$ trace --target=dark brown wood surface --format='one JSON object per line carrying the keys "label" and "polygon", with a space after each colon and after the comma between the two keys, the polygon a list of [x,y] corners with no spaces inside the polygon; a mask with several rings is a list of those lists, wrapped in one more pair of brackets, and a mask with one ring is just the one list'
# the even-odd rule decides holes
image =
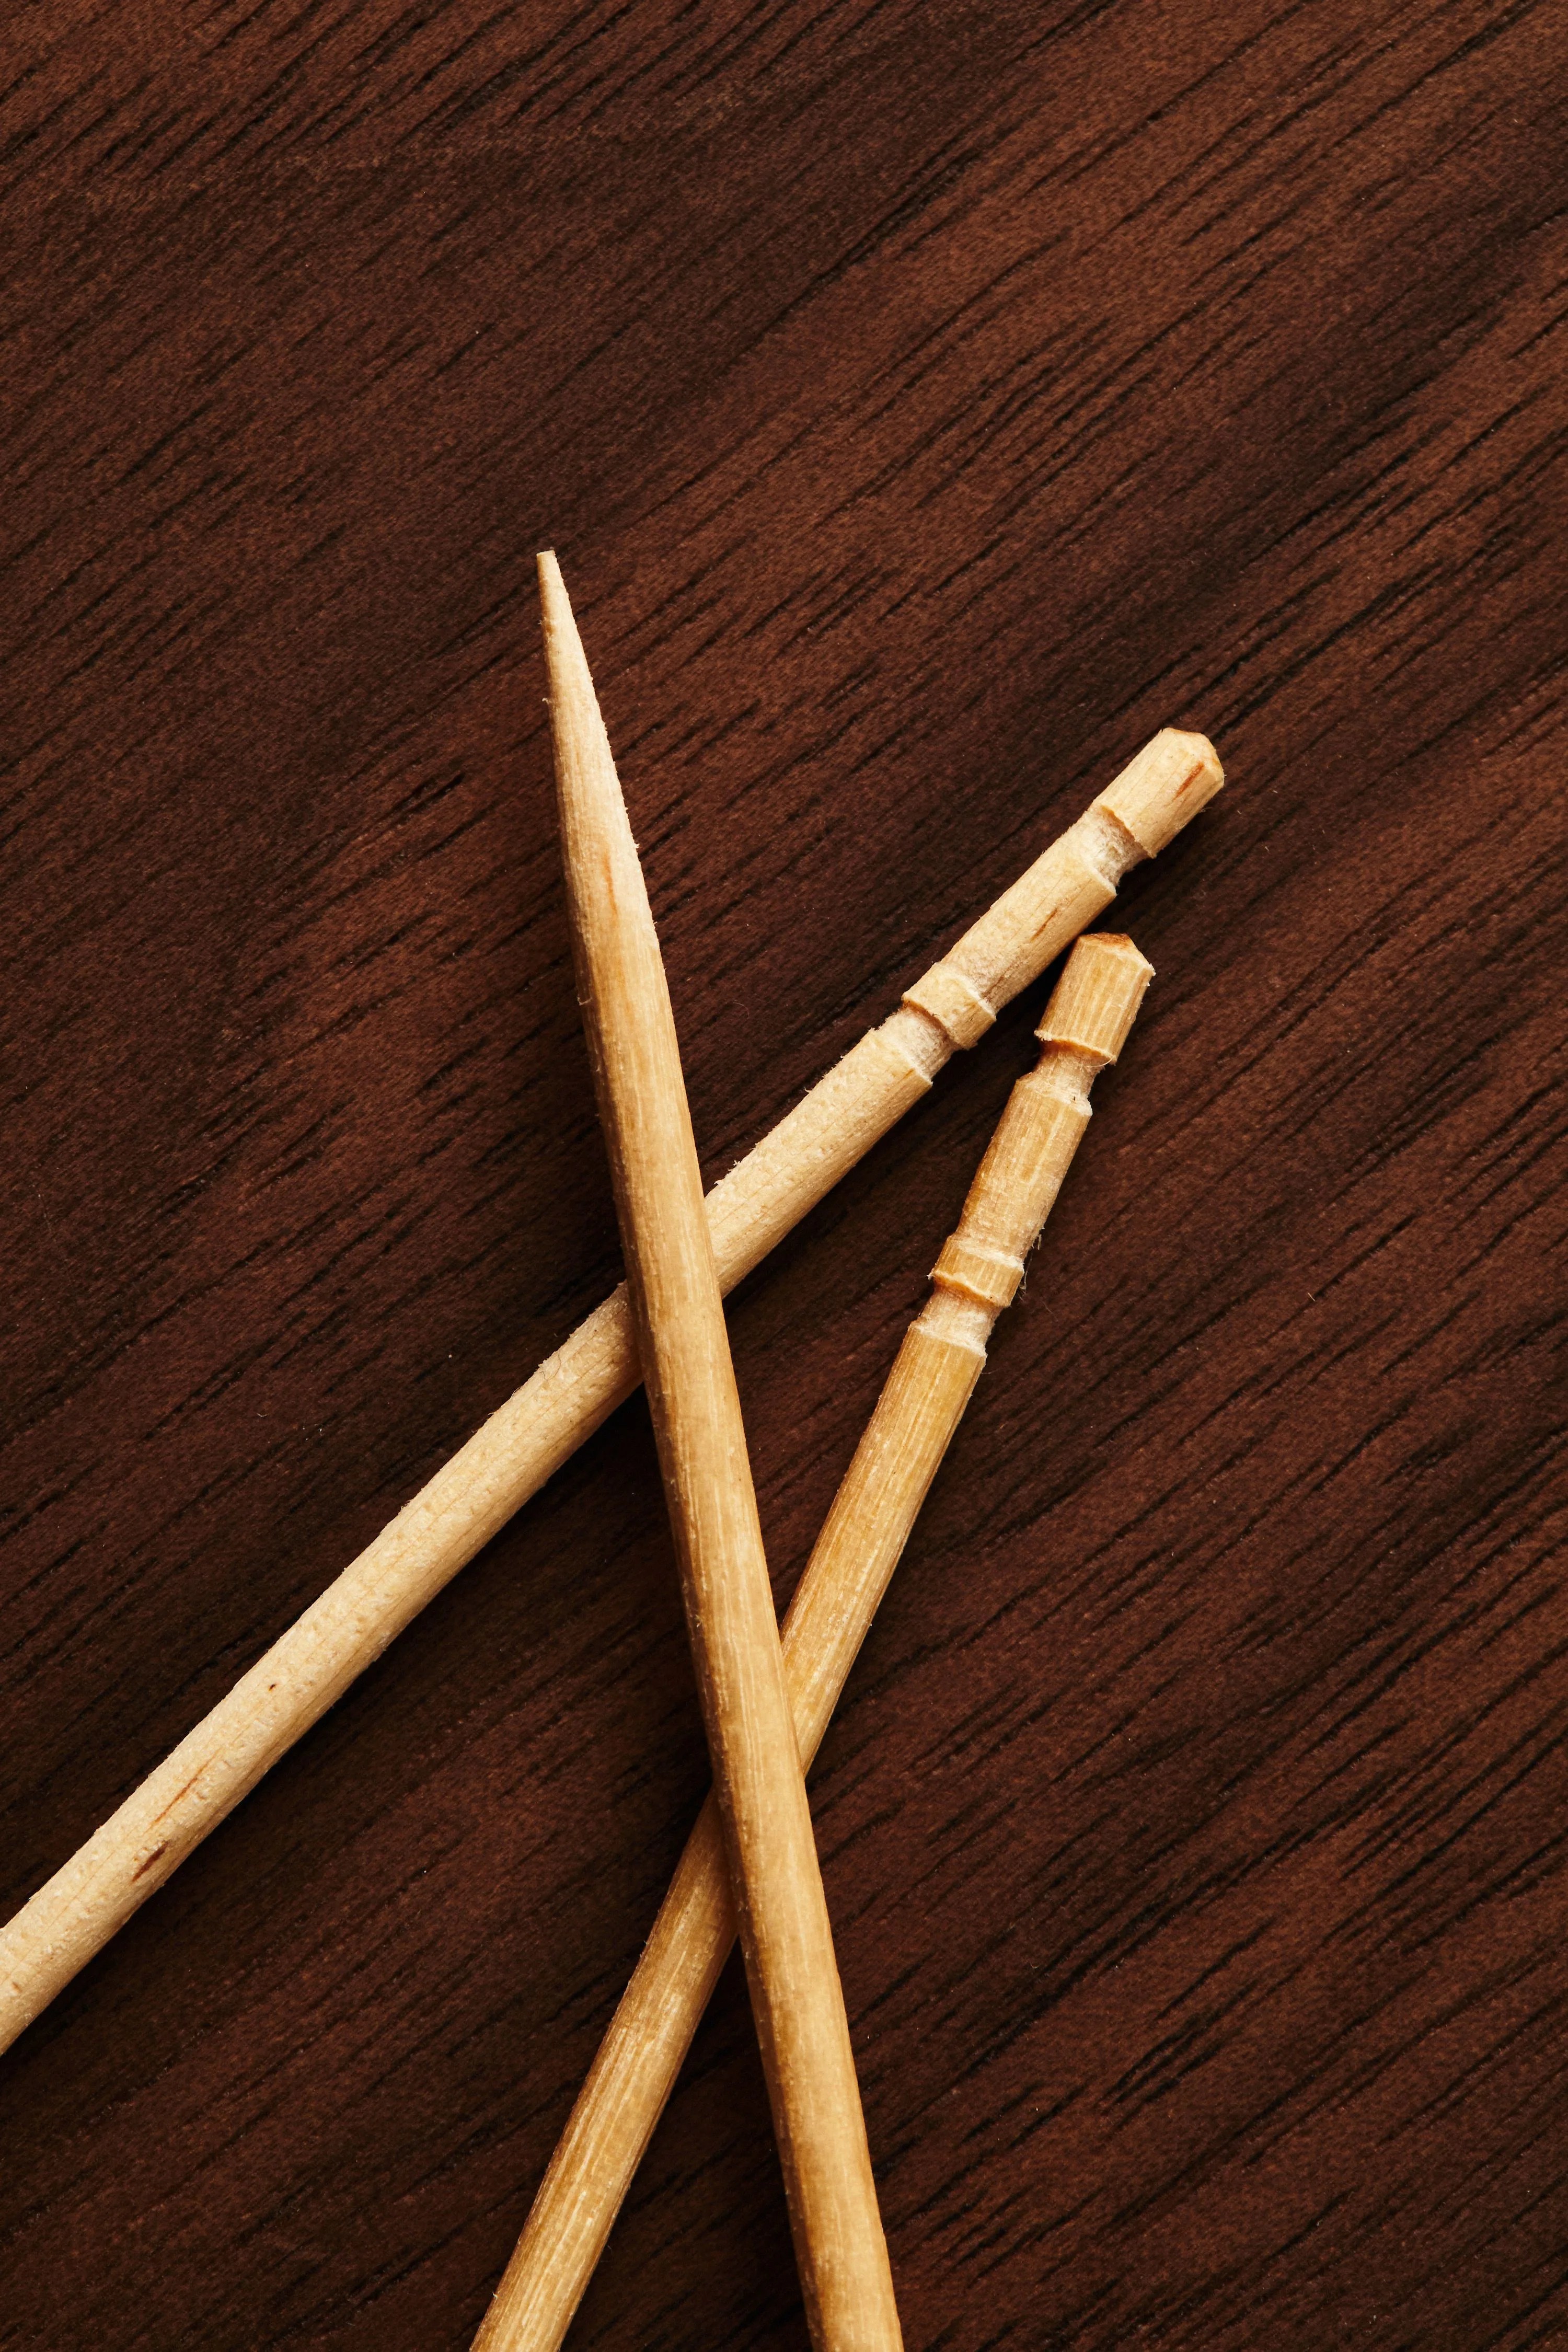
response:
{"label": "dark brown wood surface", "polygon": [[[1562,1586],[1565,876],[1563,15],[1549,0],[863,6],[50,0],[4,22],[5,1296],[3,1885],[7,1908],[37,1885],[616,1277],[614,1216],[568,966],[531,558],[561,549],[645,852],[708,1171],[729,1165],[1164,720],[1213,735],[1229,787],[1118,910],[1159,976],[823,1751],[816,1811],[910,2352],[1379,2347],[1510,2352],[1568,2339],[1568,1602]],[[642,1401],[618,1413],[0,2062],[0,2344],[6,2352],[442,2352],[468,2345],[705,1782],[669,1542]],[[1036,989],[736,1297],[731,1321],[777,1586],[796,1576],[1038,1017]],[[760,2069],[732,1971],[575,2330],[601,2352],[805,2346]]]}

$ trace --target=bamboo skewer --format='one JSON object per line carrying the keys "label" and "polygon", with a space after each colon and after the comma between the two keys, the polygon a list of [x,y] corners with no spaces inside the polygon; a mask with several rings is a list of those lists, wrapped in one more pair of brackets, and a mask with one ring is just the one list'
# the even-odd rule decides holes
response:
{"label": "bamboo skewer", "polygon": [[680,1570],[683,1598],[812,2339],[818,2352],[900,2352],[901,2341],[832,1937],[792,1714],[668,984],[641,868],[597,701],[555,557],[539,555],[562,837],[580,990],[610,1160],[633,1312]]}
{"label": "bamboo skewer", "polygon": [[[985,1339],[1011,1297],[1089,1118],[1089,1091],[1099,1070],[1118,1058],[1152,972],[1130,940],[1098,934],[1077,944],[1037,1032],[1044,1045],[1037,1067],[1016,1085],[971,1189],[958,1229],[940,1254],[931,1299],[910,1328],[798,1587],[784,1627],[784,1666],[801,1757],[807,1769],[984,1362]],[[474,2352],[558,2352],[665,2104],[737,1933],[717,1810],[711,1795],[690,1837],[647,1945],[560,2140],[512,2257],[474,2343]]]}
{"label": "bamboo skewer", "polygon": [[[637,1387],[640,1377],[627,1294],[623,1284],[503,1403],[0,1931],[0,2051],[5,2048],[428,1603]],[[861,1039],[711,1192],[706,1205],[721,1287],[733,1288],[920,1098],[954,1051],[975,1044],[1001,1009],[1109,905],[1128,868],[1162,849],[1220,788],[1224,772],[1206,739],[1167,728],[1154,737],[1089,808],[909,991],[897,1012]]]}

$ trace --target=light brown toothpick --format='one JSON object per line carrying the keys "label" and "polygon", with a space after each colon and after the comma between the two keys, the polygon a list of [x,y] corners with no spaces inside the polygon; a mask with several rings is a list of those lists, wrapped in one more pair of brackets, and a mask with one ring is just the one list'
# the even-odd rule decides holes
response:
{"label": "light brown toothpick", "polygon": [[[783,1632],[786,1677],[802,1760],[808,1767],[985,1360],[984,1346],[997,1315],[1008,1302],[1089,1118],[1089,1090],[1098,1072],[1120,1055],[1152,971],[1130,940],[1100,934],[1078,941],[1037,1030],[1044,1047],[1037,1066],[1016,1086],[972,1187],[958,1228],[938,1258],[931,1297],[907,1335],[798,1587]],[[605,2244],[737,1932],[716,1807],[710,1797],[687,1846],[645,1949],[558,2145],[521,2237],[476,2339],[473,2352],[557,2352]]]}
{"label": "light brown toothpick", "polygon": [[[0,2050],[4,2050],[497,1531],[636,1388],[640,1376],[626,1286],[603,1302],[420,1490],[0,1932]],[[1086,811],[907,992],[900,1007],[855,1045],[710,1192],[706,1205],[721,1286],[732,1288],[921,1097],[954,1050],[973,1045],[1001,1009],[1110,904],[1126,870],[1160,849],[1220,790],[1223,771],[1205,738],[1168,729],[1156,735]]]}
{"label": "light brown toothpick", "polygon": [[562,836],[579,983],[610,1162],[638,1345],[679,1563],[685,1608],[809,2324],[817,2352],[899,2352],[901,2342],[838,1974],[792,1715],[668,985],[643,877],[592,681],[556,561],[548,551],[539,561]]}

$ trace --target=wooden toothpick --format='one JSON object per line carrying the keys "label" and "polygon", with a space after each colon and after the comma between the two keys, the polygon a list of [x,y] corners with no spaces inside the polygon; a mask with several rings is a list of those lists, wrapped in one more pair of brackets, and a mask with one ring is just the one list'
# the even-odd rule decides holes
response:
{"label": "wooden toothpick", "polygon": [[562,835],[580,990],[611,1168],[634,1318],[679,1564],[685,1608],[811,2335],[818,2352],[900,2352],[901,2341],[831,1933],[791,1709],[668,990],[642,873],[592,681],[554,555],[539,557]]}
{"label": "wooden toothpick", "polygon": [[[1079,940],[1037,1031],[1044,1045],[1037,1067],[1016,1084],[969,1193],[959,1226],[938,1258],[931,1296],[907,1335],[798,1587],[783,1631],[786,1679],[801,1756],[807,1769],[984,1362],[984,1344],[999,1310],[1009,1302],[1089,1117],[1089,1090],[1098,1071],[1117,1058],[1142,997],[1152,969],[1128,939],[1100,934]],[[577,2101],[474,2347],[474,2352],[557,2352],[581,2299],[736,1936],[716,1804],[710,1797],[689,1840],[644,1952]]]}
{"label": "wooden toothpick", "polygon": [[[0,2050],[4,2050],[423,1609],[635,1389],[640,1377],[629,1304],[623,1284],[481,1426],[0,1932]],[[721,1287],[732,1288],[918,1100],[954,1050],[973,1045],[1001,1009],[1110,904],[1126,870],[1161,849],[1220,789],[1224,772],[1206,738],[1164,729],[973,927],[708,1195],[707,1209]]]}

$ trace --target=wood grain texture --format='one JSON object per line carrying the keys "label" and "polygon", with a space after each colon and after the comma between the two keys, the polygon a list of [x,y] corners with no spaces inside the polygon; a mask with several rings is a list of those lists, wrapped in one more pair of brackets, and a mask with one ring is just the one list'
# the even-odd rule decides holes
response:
{"label": "wood grain texture", "polygon": [[[931,2347],[1387,2346],[1521,2352],[1568,2329],[1568,2193],[1562,2165],[1568,1613],[1561,1586],[1564,863],[1562,12],[1537,5],[879,7],[169,6],[55,0],[1,26],[6,744],[3,1877],[8,1906],[37,1885],[615,1279],[614,1215],[571,983],[531,572],[543,539],[569,562],[660,927],[708,1179],[732,1161],[1156,726],[1175,719],[1215,738],[1228,789],[1118,906],[1161,975],[1053,1223],[1050,1312],[1017,1302],[821,1754],[814,1805],[908,2342]],[[51,2352],[467,2345],[648,1924],[702,1788],[703,1754],[645,1407],[634,1402],[548,1486],[23,2038],[0,2066],[0,2344]],[[787,1598],[1029,1040],[1044,992],[1027,996],[734,1297],[731,1323],[769,1554]],[[750,2020],[727,1983],[576,2326],[602,2352],[805,2344]]]}

